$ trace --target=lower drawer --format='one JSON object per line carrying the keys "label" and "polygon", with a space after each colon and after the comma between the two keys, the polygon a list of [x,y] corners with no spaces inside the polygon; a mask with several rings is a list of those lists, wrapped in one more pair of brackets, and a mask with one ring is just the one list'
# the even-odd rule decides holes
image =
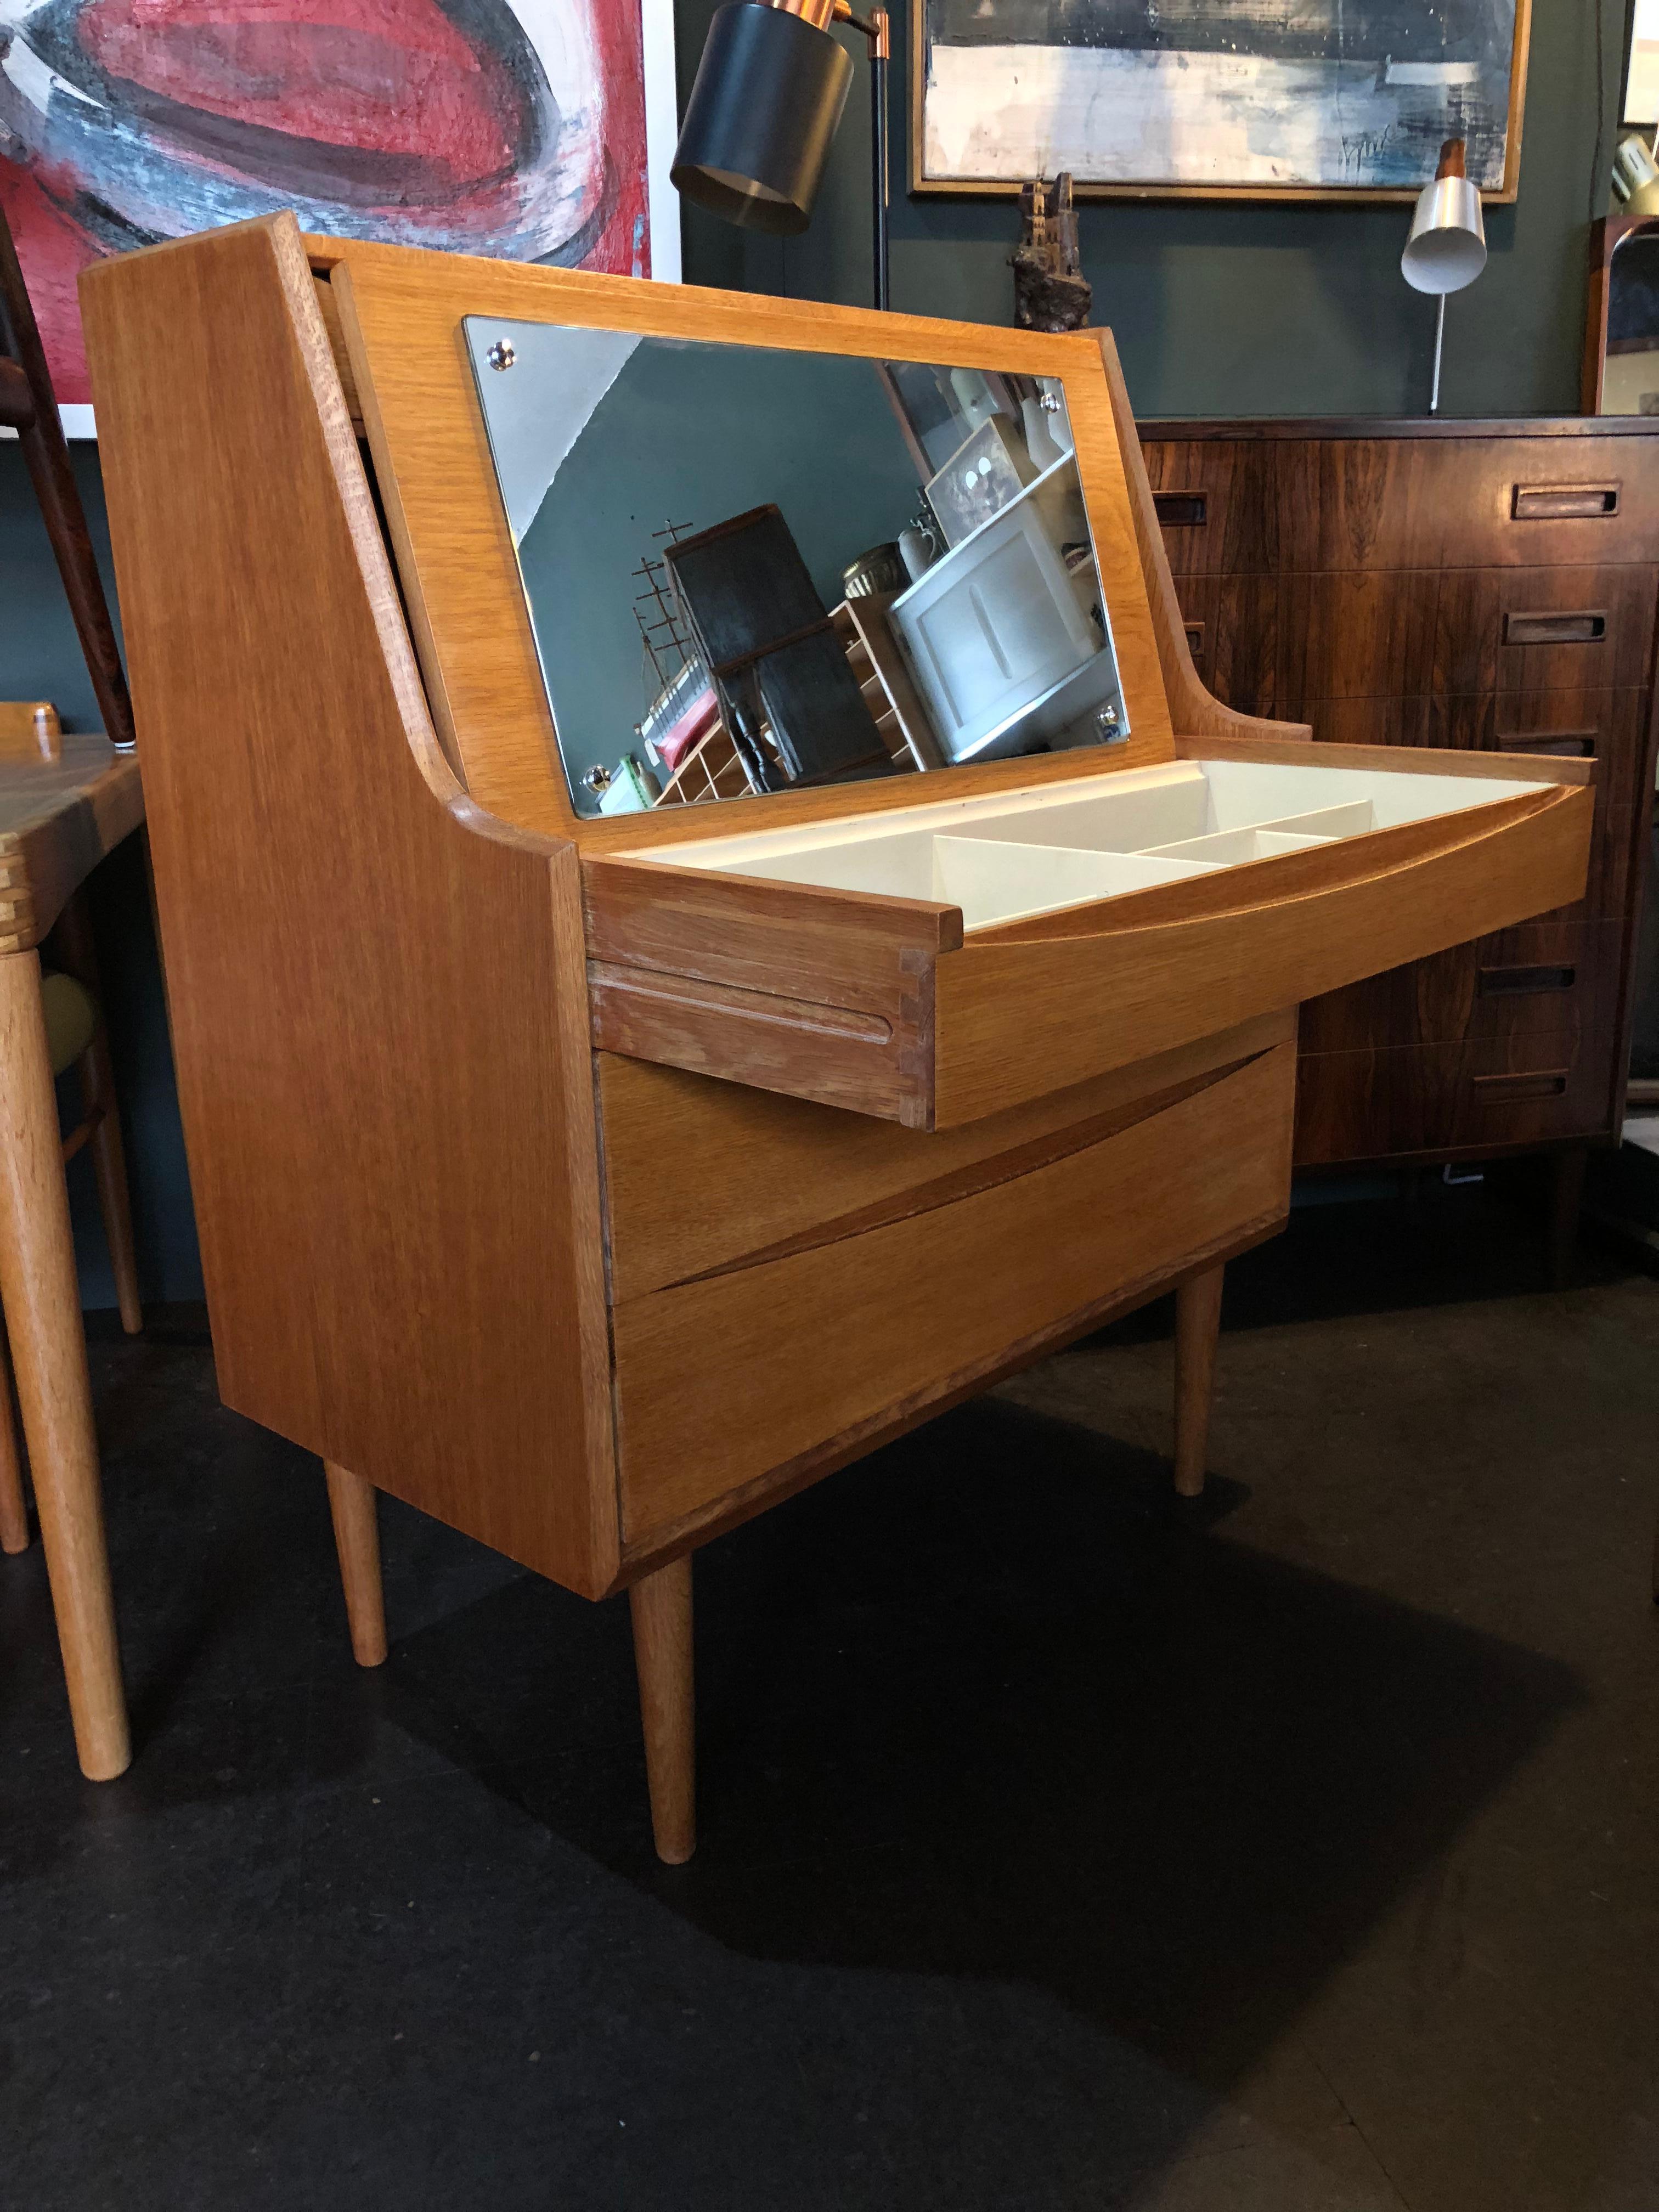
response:
{"label": "lower drawer", "polygon": [[1312,1054],[1540,1036],[1565,1037],[1576,1048],[1579,1037],[1615,1024],[1625,933],[1622,923],[1558,922],[1530,923],[1492,934],[1305,1003],[1299,1017],[1299,1048]]}
{"label": "lower drawer", "polygon": [[1497,1042],[1423,1045],[1304,1055],[1298,1062],[1295,1157],[1297,1166],[1481,1154],[1562,1140],[1610,1135],[1616,1032],[1601,1029],[1581,1038],[1516,1036]]}
{"label": "lower drawer", "polygon": [[1015,1364],[1118,1298],[1157,1288],[1202,1257],[1269,1230],[1288,1206],[1295,1052],[1284,1043],[1101,1141],[964,1198],[834,1241],[620,1301],[612,1310],[620,1495],[624,1542],[635,1546],[775,1472],[858,1449],[858,1439]]}

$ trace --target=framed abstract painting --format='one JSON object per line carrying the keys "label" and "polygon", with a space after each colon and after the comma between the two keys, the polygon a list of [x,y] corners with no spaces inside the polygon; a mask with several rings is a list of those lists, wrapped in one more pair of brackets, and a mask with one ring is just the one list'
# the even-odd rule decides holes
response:
{"label": "framed abstract painting", "polygon": [[667,178],[677,131],[672,0],[0,0],[0,191],[31,291],[68,428],[89,434],[88,387],[75,289],[80,270],[99,256],[287,208],[313,232],[678,280],[678,203]]}
{"label": "framed abstract painting", "polygon": [[1443,139],[1466,140],[1468,176],[1489,203],[1513,201],[1517,191],[1531,0],[1298,0],[1295,6],[1266,6],[1262,0],[912,0],[911,187],[917,192],[1013,194],[1025,179],[1070,171],[1079,196],[1344,201],[1411,200],[1433,176]]}

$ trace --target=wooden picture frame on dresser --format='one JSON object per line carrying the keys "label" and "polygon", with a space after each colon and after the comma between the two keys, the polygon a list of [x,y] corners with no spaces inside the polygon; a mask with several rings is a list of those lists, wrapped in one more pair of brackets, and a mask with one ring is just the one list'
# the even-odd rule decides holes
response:
{"label": "wooden picture frame on dresser", "polygon": [[1556,1160],[1550,1271],[1564,1279],[1588,1146],[1617,1141],[1629,1059],[1634,944],[1645,876],[1656,761],[1654,655],[1659,611],[1659,422],[1633,416],[1484,421],[1288,420],[1144,422],[1139,434],[1176,590],[1206,682],[1241,709],[1305,716],[1318,743],[1366,741],[1596,762],[1596,818],[1586,895],[1529,921],[1310,1002],[1301,1011],[1297,1150],[1299,1165],[1475,1160],[1547,1148]]}
{"label": "wooden picture frame on dresser", "polygon": [[[123,257],[88,273],[82,293],[146,781],[179,1083],[222,1396],[325,1461],[357,1656],[384,1656],[374,1500],[383,1488],[591,1598],[629,1590],[657,1847],[671,1861],[692,1849],[691,1554],[702,1545],[945,1406],[1160,1292],[1177,1291],[1179,1486],[1199,1486],[1222,1266],[1281,1225],[1289,1199],[1296,1005],[1304,997],[1580,895],[1593,823],[1593,763],[1423,753],[1405,775],[1375,746],[1317,753],[1305,731],[1218,705],[1194,672],[1109,335],[1017,333],[302,237],[280,217]],[[1044,376],[1063,387],[1130,736],[1115,744],[611,819],[574,810],[462,336],[466,317],[491,316]],[[950,860],[1002,904],[940,890]]]}

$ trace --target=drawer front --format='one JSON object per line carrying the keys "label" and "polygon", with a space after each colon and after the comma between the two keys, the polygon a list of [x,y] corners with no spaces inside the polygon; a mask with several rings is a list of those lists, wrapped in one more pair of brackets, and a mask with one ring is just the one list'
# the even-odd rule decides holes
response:
{"label": "drawer front", "polygon": [[1322,702],[1426,696],[1432,689],[1437,599],[1443,581],[1434,572],[1380,570],[1286,575],[1280,582],[1279,611],[1280,690],[1277,710],[1282,714],[1310,715]]}
{"label": "drawer front", "polygon": [[1429,742],[1501,754],[1516,763],[1552,757],[1591,758],[1595,763],[1595,813],[1584,898],[1551,914],[1550,919],[1593,921],[1618,919],[1626,914],[1635,814],[1649,776],[1649,692],[1638,690],[1577,692],[1559,690],[1455,697],[1431,702]]}
{"label": "drawer front", "polygon": [[1142,447],[1170,568],[1176,577],[1229,574],[1274,574],[1279,565],[1275,448],[1270,441],[1146,441]]}
{"label": "drawer front", "polygon": [[1480,1154],[1611,1133],[1614,1042],[1606,1030],[1589,1035],[1574,1050],[1569,1039],[1522,1036],[1495,1042],[1400,1046],[1368,1051],[1306,1054],[1298,1062],[1296,1151],[1297,1166]]}
{"label": "drawer front", "polygon": [[1416,1045],[1540,1037],[1560,1038],[1576,1051],[1579,1039],[1612,1026],[1622,971],[1622,925],[1555,922],[1521,926],[1468,943],[1309,1001],[1300,1010],[1300,1049],[1310,1054],[1358,1052],[1382,1043],[1393,1049]]}
{"label": "drawer front", "polygon": [[1510,926],[1582,885],[1594,808],[1588,791],[1560,789],[1547,800],[1505,802],[1529,811],[1483,832],[1419,825],[1354,840],[1336,880],[1325,855],[1304,854],[1271,864],[1278,890],[1243,905],[1248,866],[1201,884],[1188,882],[978,935],[938,966],[934,999],[933,1127],[949,1127],[1276,1007],[1290,1006],[1480,933]]}
{"label": "drawer front", "polygon": [[1437,567],[1444,520],[1434,494],[1434,440],[1361,438],[1304,440],[1283,443],[1279,459],[1280,538],[1285,573],[1430,569]]}
{"label": "drawer front", "polygon": [[595,1055],[606,1207],[609,1292],[612,1303],[860,1231],[879,1220],[921,1212],[1085,1147],[1152,1111],[1151,1100],[1199,1086],[1273,1046],[1295,1042],[1295,1012],[1287,1010],[946,1133],[929,1133],[770,1091],[611,1054]]}
{"label": "drawer front", "polygon": [[631,1545],[781,1468],[852,1455],[861,1437],[1015,1363],[1099,1308],[1143,1288],[1149,1296],[1174,1273],[1276,1223],[1287,1207],[1295,1052],[1285,1043],[1101,1142],[955,1201],[800,1251],[625,1300],[612,1310],[623,1539]]}
{"label": "drawer front", "polygon": [[1439,695],[1561,690],[1641,689],[1650,681],[1658,572],[1652,565],[1449,571],[1438,579],[1432,690]]}
{"label": "drawer front", "polygon": [[1547,567],[1659,562],[1659,437],[1569,438],[1438,441],[1430,471],[1443,520],[1441,559],[1447,567]]}
{"label": "drawer front", "polygon": [[[1463,812],[1441,815],[984,927],[963,939],[960,908],[623,859],[584,861],[592,1039],[596,1047],[935,1131],[955,1128],[1201,1039],[1581,895],[1594,811],[1589,791],[1560,781]],[[1303,767],[1309,748],[1294,741],[1203,739],[1196,755]],[[1424,751],[1411,764],[1421,773],[1504,774],[1503,763]],[[1332,750],[1330,766],[1375,771],[1374,755]],[[1552,776],[1583,775],[1572,763],[1555,763]]]}

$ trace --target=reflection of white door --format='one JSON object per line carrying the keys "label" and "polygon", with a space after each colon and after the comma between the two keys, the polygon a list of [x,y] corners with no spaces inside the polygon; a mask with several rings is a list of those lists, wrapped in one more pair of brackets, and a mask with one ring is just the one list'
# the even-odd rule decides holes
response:
{"label": "reflection of white door", "polygon": [[[496,473],[515,546],[522,543],[558,471],[640,341],[637,335],[628,332],[468,317],[464,329],[486,420]],[[491,347],[505,337],[514,354],[511,367],[498,370],[489,361]]]}
{"label": "reflection of white door", "polygon": [[985,526],[934,565],[889,611],[909,654],[947,755],[958,758],[1091,659],[1101,647],[1036,511],[1025,501]]}

